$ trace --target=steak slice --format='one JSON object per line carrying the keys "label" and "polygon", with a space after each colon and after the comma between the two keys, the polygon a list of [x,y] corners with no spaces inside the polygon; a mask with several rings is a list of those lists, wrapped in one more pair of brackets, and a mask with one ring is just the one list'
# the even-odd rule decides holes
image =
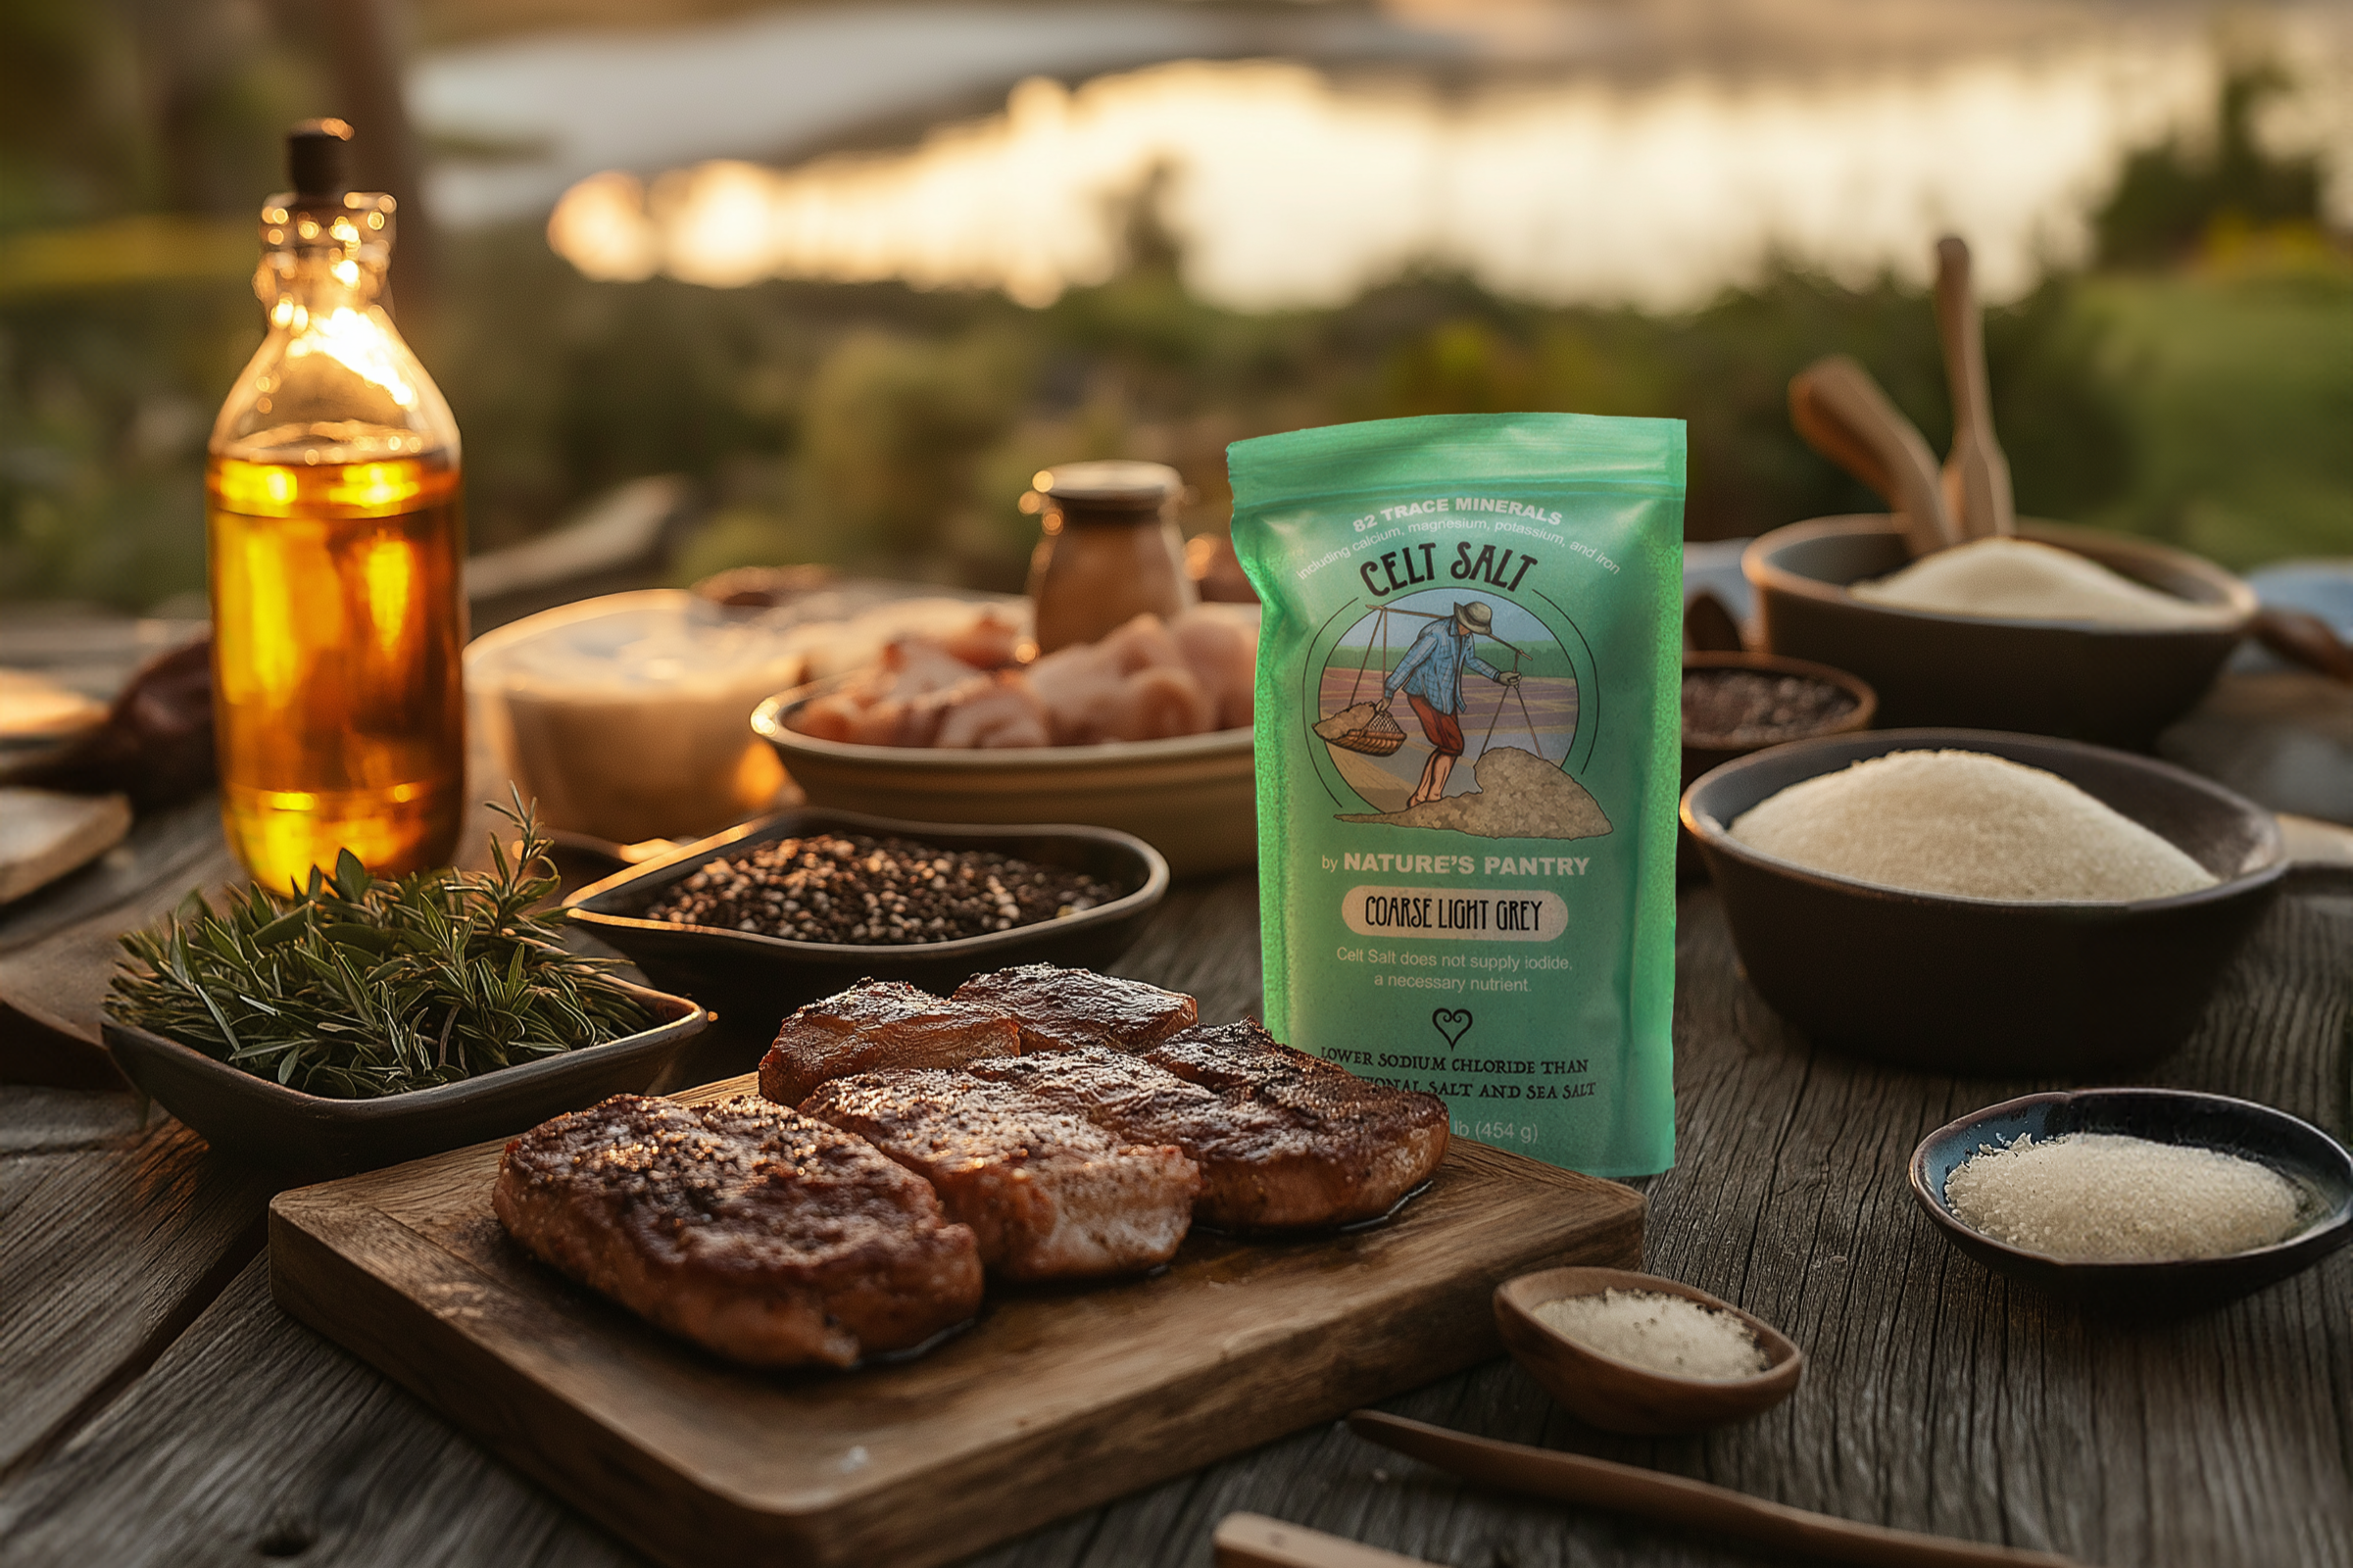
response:
{"label": "steak slice", "polygon": [[1095,1277],[1151,1268],[1171,1258],[1188,1230],[1201,1177],[1195,1164],[1178,1148],[1118,1138],[1082,1117],[1058,1112],[1014,1090],[960,1071],[907,1068],[831,1080],[802,1104],[803,1112],[859,1136],[933,1185],[950,1216],[972,1228],[983,1264],[1013,1280]]}
{"label": "steak slice", "polygon": [[751,1095],[702,1106],[622,1094],[590,1108],[560,1116],[510,1141],[502,1157],[492,1203],[505,1228],[533,1254],[665,1330],[755,1366],[850,1365],[866,1353],[911,1348],[976,1312],[984,1281],[973,1234],[946,1219],[931,1188],[855,1137]]}
{"label": "steak slice", "polygon": [[1089,1045],[1107,1045],[1134,1052],[1196,1023],[1199,1008],[1194,998],[1130,980],[1042,963],[1017,966],[975,976],[955,992],[956,1001],[990,1005],[1013,1014],[1020,1024],[1022,1053],[1049,1052]]}
{"label": "steak slice", "polygon": [[869,981],[800,1008],[786,1018],[760,1066],[760,1087],[765,1098],[787,1106],[799,1105],[826,1080],[886,1068],[956,1067],[978,1058],[1014,1055],[1020,1048],[1021,1032],[1012,1015],[1004,1008],[943,999],[906,983]]}
{"label": "steak slice", "polygon": [[[1382,1215],[1434,1173],[1445,1154],[1449,1133],[1446,1105],[1436,1097],[1366,1081],[1338,1065],[1281,1045],[1253,1019],[1185,1030],[1140,1053],[1143,1060],[1214,1094],[1239,1116],[1245,1108],[1262,1115],[1231,1148],[1267,1163],[1262,1217],[1236,1223],[1275,1226],[1347,1223]],[[1283,1180],[1273,1180],[1276,1150],[1284,1152]]]}

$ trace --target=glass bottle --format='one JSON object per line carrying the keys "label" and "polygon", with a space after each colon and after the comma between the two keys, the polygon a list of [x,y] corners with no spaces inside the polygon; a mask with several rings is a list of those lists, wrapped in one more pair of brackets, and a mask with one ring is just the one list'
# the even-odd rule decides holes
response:
{"label": "glass bottle", "polygon": [[226,839],[257,880],[281,887],[349,849],[374,872],[389,875],[447,862],[462,823],[465,755],[461,653],[466,637],[459,433],[445,402],[393,326],[382,297],[395,222],[391,196],[346,190],[349,126],[327,120],[300,124],[288,138],[293,192],[271,197],[261,212],[263,254],[254,288],[269,314],[269,334],[230,392],[211,434],[207,475],[208,562],[214,632],[214,705]]}
{"label": "glass bottle", "polygon": [[1044,534],[1033,556],[1029,586],[1039,653],[1095,640],[1147,611],[1165,619],[1198,603],[1198,593],[1185,565],[1183,544],[1173,514],[1184,484],[1175,469],[1159,464],[1128,461],[1098,461],[1064,465],[1039,472],[1033,483],[1041,504]]}

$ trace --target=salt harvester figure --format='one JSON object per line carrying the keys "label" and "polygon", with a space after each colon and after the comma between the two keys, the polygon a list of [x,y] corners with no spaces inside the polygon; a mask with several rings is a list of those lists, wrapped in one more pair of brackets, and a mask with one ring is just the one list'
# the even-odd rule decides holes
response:
{"label": "salt harvester figure", "polygon": [[1454,604],[1451,617],[1433,618],[1384,683],[1382,706],[1385,710],[1402,688],[1434,751],[1405,808],[1442,799],[1454,760],[1463,754],[1464,744],[1459,718],[1462,708],[1461,673],[1466,666],[1508,688],[1520,682],[1518,672],[1499,671],[1476,655],[1475,635],[1493,636],[1493,612],[1485,602]]}

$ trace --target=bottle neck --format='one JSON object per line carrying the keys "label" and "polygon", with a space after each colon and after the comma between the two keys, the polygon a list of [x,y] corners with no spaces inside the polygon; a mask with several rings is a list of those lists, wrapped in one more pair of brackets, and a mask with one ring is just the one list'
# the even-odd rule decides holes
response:
{"label": "bottle neck", "polygon": [[386,279],[394,234],[394,201],[379,193],[351,192],[335,198],[273,197],[261,212],[262,259],[255,277],[255,294],[270,311],[272,327],[300,330],[308,318],[328,317],[340,310],[367,312],[388,306]]}

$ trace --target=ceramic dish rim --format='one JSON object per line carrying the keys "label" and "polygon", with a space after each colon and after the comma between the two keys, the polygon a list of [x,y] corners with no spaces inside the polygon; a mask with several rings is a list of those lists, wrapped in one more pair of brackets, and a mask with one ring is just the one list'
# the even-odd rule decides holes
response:
{"label": "ceramic dish rim", "polygon": [[[2186,636],[2244,636],[2261,607],[2256,594],[2242,579],[2204,559],[2165,544],[2044,519],[2020,516],[2018,537],[2065,548],[2069,537],[2116,538],[2170,558],[2191,575],[2217,586],[2222,598],[2211,603],[2233,612],[2231,618],[2180,626],[2121,626],[2082,620],[1967,615],[1882,604],[1855,598],[1845,587],[1803,575],[1767,558],[1766,549],[1841,535],[1896,534],[1891,514],[1837,514],[1793,522],[1759,535],[1744,548],[1740,561],[1743,576],[1754,591],[1770,590],[1901,620],[1914,620],[1945,627],[1971,627],[2072,634],[2091,638],[2130,640]],[[2168,591],[2134,577],[2139,586]],[[1884,519],[1886,527],[1863,526]]]}
{"label": "ceramic dish rim", "polygon": [[[1692,1285],[1641,1271],[1590,1265],[1560,1265],[1512,1276],[1497,1285],[1493,1299],[1508,1306],[1539,1331],[1574,1352],[1677,1391],[1723,1393],[1762,1393],[1769,1384],[1800,1376],[1808,1358],[1803,1348],[1774,1325]],[[1532,1308],[1504,1296],[1511,1287],[1549,1275],[1574,1272],[1591,1275],[1608,1275],[1637,1284],[1607,1284],[1602,1289],[1660,1290],[1732,1314],[1758,1335],[1768,1353],[1786,1347],[1788,1355],[1770,1362],[1764,1370],[1738,1379],[1706,1379],[1653,1370],[1590,1348],[1537,1318]],[[1602,1294],[1593,1290],[1544,1297],[1545,1300]]]}
{"label": "ceramic dish rim", "polygon": [[1818,661],[1757,650],[1686,650],[1682,656],[1681,671],[1744,670],[1789,674],[1838,687],[1856,700],[1856,708],[1837,720],[1837,726],[1751,745],[1721,735],[1697,735],[1685,731],[1680,742],[1684,749],[1703,751],[1761,750],[1771,746],[1870,730],[1880,703],[1876,689],[1860,675]]}
{"label": "ceramic dish rim", "polygon": [[[1163,899],[1172,879],[1165,858],[1147,841],[1117,829],[1078,823],[1017,824],[935,823],[900,819],[824,807],[801,806],[765,814],[615,872],[567,896],[563,905],[568,917],[593,930],[602,927],[728,940],[752,949],[809,960],[854,964],[888,956],[898,961],[952,960],[1048,931],[1107,923],[1112,917],[1144,913]],[[1048,920],[933,943],[878,944],[814,943],[761,933],[649,919],[584,907],[586,900],[619,892],[623,887],[687,862],[712,859],[735,844],[770,829],[778,821],[794,814],[850,823],[859,830],[887,829],[891,835],[919,839],[926,834],[944,834],[968,839],[996,839],[1029,835],[1097,841],[1136,853],[1146,867],[1146,880],[1131,893],[1064,919]]]}
{"label": "ceramic dish rim", "polygon": [[1076,772],[1110,766],[1248,755],[1254,749],[1254,726],[1246,725],[1154,740],[1099,742],[1067,746],[994,748],[895,747],[834,741],[804,734],[785,723],[785,715],[845,679],[837,676],[808,683],[768,697],[756,708],[749,721],[754,732],[779,750],[833,761],[895,765],[911,770],[956,773],[988,769],[1032,768]]}
{"label": "ceramic dish rim", "polygon": [[[1907,1185],[1933,1220],[1951,1235],[2035,1269],[2059,1269],[2079,1278],[2125,1278],[2136,1270],[2215,1269],[2247,1263],[2305,1248],[2324,1237],[2353,1231],[2353,1153],[2324,1130],[2286,1111],[2238,1097],[2156,1086],[2115,1085],[2085,1089],[2035,1092],[1970,1111],[1924,1136],[1907,1161]],[[1931,1146],[1948,1137],[1961,1136],[1968,1127],[2037,1105],[2062,1105],[2075,1101],[2127,1095],[2156,1097],[2230,1108],[2237,1114],[2279,1119],[2316,1138],[2339,1158],[2349,1194],[2335,1206],[2299,1231],[2263,1247],[2210,1256],[2123,1259],[2067,1258],[2007,1244],[1971,1226],[1951,1210],[1943,1194],[1931,1191],[1925,1171]],[[2178,1145],[2213,1151],[2214,1145]]]}
{"label": "ceramic dish rim", "polygon": [[426,1113],[460,1103],[492,1085],[502,1088],[528,1086],[581,1061],[600,1060],[621,1047],[643,1048],[656,1043],[652,1038],[688,1024],[694,1025],[666,1044],[682,1044],[709,1024],[710,1011],[694,1000],[616,978],[616,983],[644,1004],[670,1004],[684,1010],[641,1029],[598,1044],[494,1069],[451,1083],[370,1097],[350,1099],[315,1095],[262,1076],[147,1028],[102,1015],[102,1037],[118,1034],[133,1037],[142,1048],[160,1045],[197,1070],[234,1078],[222,1078],[289,1111],[360,1121],[385,1120],[401,1114]]}
{"label": "ceramic dish rim", "polygon": [[[2235,898],[2279,880],[2290,865],[2276,817],[2221,784],[2164,760],[2090,743],[2019,732],[1926,726],[1900,729],[1865,730],[1810,736],[1748,753],[1713,767],[1687,787],[1678,808],[1678,819],[1702,845],[1763,870],[1836,892],[1864,895],[1883,902],[2036,913],[2128,915],[2186,908]],[[2260,820],[2257,849],[2262,860],[2207,887],[2161,898],[2121,901],[2017,901],[1887,887],[1807,867],[1755,849],[1733,836],[1729,823],[1695,813],[1693,795],[1730,770],[1762,766],[1797,749],[1851,745],[1859,740],[1918,741],[1925,736],[1945,738],[1935,750],[1968,749],[1963,741],[1989,739],[2105,754],[2145,770],[2230,801]],[[1837,771],[1826,768],[1785,785],[1786,789]],[[1899,743],[1878,757],[1906,748]]]}

